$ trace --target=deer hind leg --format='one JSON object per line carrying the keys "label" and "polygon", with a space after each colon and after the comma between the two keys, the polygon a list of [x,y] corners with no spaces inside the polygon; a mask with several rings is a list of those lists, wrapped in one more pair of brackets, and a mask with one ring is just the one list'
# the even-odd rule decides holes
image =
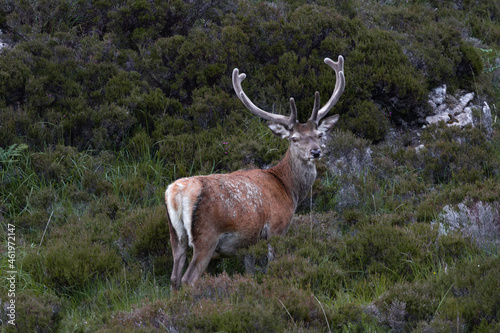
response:
{"label": "deer hind leg", "polygon": [[182,272],[186,258],[188,248],[192,240],[191,232],[192,222],[192,216],[195,203],[201,191],[201,183],[195,178],[188,178],[179,180],[170,185],[167,189],[165,195],[165,201],[167,209],[167,214],[169,223],[170,237],[174,262],[172,272],[171,281],[173,289],[179,289],[181,282]]}
{"label": "deer hind leg", "polygon": [[169,228],[171,248],[172,248],[173,260],[174,260],[171,278],[171,287],[175,290],[179,289],[181,281],[182,273],[187,253],[188,243],[187,235],[184,233],[179,236],[178,232],[173,225],[170,215],[168,211],[168,204],[167,207],[167,216]]}
{"label": "deer hind leg", "polygon": [[185,263],[188,247],[188,240],[186,235],[184,235],[179,239],[169,220],[170,238],[171,244],[174,263],[173,264],[171,279],[171,287],[175,290],[179,290],[181,282],[182,272]]}
{"label": "deer hind leg", "polygon": [[182,285],[192,285],[203,273],[206,269],[213,255],[217,245],[218,239],[216,236],[211,237],[208,235],[204,235],[204,239],[194,243],[193,256],[184,276],[182,278]]}

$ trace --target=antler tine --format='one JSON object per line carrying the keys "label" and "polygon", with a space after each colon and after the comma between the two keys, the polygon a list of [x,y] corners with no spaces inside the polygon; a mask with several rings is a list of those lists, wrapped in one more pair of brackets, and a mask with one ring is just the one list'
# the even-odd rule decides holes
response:
{"label": "antler tine", "polygon": [[315,93],[315,98],[314,105],[313,109],[312,114],[309,120],[316,122],[317,121],[317,117],[320,105],[320,94],[317,90]]}
{"label": "antler tine", "polygon": [[333,93],[331,97],[328,101],[318,112],[318,117],[317,121],[321,120],[332,108],[337,102],[339,98],[343,92],[345,87],[345,79],[343,69],[344,71],[344,58],[340,55],[337,62],[335,62],[329,58],[325,58],[324,62],[336,71],[336,84]]}
{"label": "antler tine", "polygon": [[297,119],[297,110],[296,105],[294,99],[295,98],[290,98],[290,103],[291,113],[289,118],[289,122],[292,126],[296,123]]}
{"label": "antler tine", "polygon": [[[244,92],[242,88],[241,83],[246,77],[246,73],[239,74],[239,69],[235,68],[233,71],[232,76],[233,87],[238,97],[251,112],[255,115],[266,120],[284,125],[290,128],[296,123],[297,112],[295,107],[295,112],[291,105],[292,111],[290,117],[282,116],[284,115],[275,114],[265,111],[257,107],[248,97]],[[295,105],[293,101],[294,107]],[[292,99],[291,102],[292,105]]]}

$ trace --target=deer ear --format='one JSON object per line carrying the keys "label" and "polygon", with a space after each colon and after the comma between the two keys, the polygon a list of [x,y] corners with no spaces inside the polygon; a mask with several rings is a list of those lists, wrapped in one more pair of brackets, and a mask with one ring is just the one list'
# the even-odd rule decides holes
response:
{"label": "deer ear", "polygon": [[290,131],[287,127],[283,125],[278,123],[270,122],[268,125],[268,126],[275,135],[281,138],[285,139],[289,137],[290,135]]}
{"label": "deer ear", "polygon": [[331,130],[338,121],[339,119],[339,115],[337,114],[330,117],[325,118],[320,124],[318,127],[318,130],[324,133],[325,133]]}

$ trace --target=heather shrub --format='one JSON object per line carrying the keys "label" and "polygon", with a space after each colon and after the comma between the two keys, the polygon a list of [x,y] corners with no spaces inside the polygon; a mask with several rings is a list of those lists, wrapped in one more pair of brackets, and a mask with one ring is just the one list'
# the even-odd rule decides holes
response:
{"label": "heather shrub", "polygon": [[85,216],[81,218],[72,217],[61,226],[52,225],[48,232],[43,240],[43,247],[30,249],[23,261],[23,268],[32,275],[35,280],[48,286],[59,292],[74,292],[80,288],[96,282],[99,279],[104,279],[120,271],[122,260],[113,242],[116,237],[110,219],[102,215],[94,217]]}
{"label": "heather shrub", "polygon": [[437,237],[437,232],[432,230],[429,225],[415,224],[404,227],[398,227],[379,223],[377,224],[367,224],[360,227],[355,235],[351,236],[346,236],[344,242],[345,250],[338,253],[339,260],[346,269],[363,272],[368,274],[383,273],[390,278],[397,281],[399,277],[404,276],[406,280],[411,281],[420,276],[420,267],[426,267],[433,264],[434,259],[432,250],[436,251],[432,244]]}
{"label": "heather shrub", "polygon": [[107,328],[110,329],[127,329],[133,327],[147,330],[158,326],[180,331],[233,331],[248,330],[252,331],[315,330],[325,330],[328,320],[332,328],[339,328],[360,318],[362,314],[361,308],[349,303],[335,312],[326,307],[324,315],[321,307],[321,303],[311,295],[309,291],[282,285],[276,280],[265,280],[261,285],[248,278],[236,275],[231,278],[225,274],[214,277],[204,277],[197,282],[194,287],[183,289],[182,293],[173,294],[171,299],[167,301],[160,301],[154,304],[148,303],[138,306],[128,313],[119,313]]}
{"label": "heather shrub", "polygon": [[[82,176],[81,180],[81,184],[86,193],[92,195],[99,197],[104,196],[112,192],[112,185],[109,181],[105,180],[103,176],[100,172],[85,170]],[[76,196],[81,193],[75,193]]]}
{"label": "heather shrub", "polygon": [[338,130],[331,133],[331,138],[327,143],[328,155],[327,168],[326,172],[319,175],[322,179],[322,184],[327,185],[321,187],[319,193],[317,201],[321,203],[325,201],[324,196],[331,196],[328,205],[322,210],[329,210],[334,208],[341,211],[354,207],[359,204],[361,195],[359,185],[365,180],[373,166],[372,157],[372,153],[368,140],[356,137],[352,132]]}
{"label": "heather shrub", "polygon": [[130,117],[128,110],[114,104],[103,105],[100,109],[93,113],[92,121],[94,122],[95,126],[92,130],[92,147],[99,149],[114,149],[119,148],[123,145],[125,137],[129,136],[131,127],[137,121],[132,117]]}
{"label": "heather shrub", "polygon": [[126,217],[120,230],[122,250],[124,252],[125,260],[131,264],[135,261],[139,260],[144,270],[152,271],[156,276],[169,276],[170,272],[170,268],[173,264],[170,243],[170,237],[167,219],[166,210],[164,206],[158,206],[152,211],[149,209],[142,209],[133,212]]}
{"label": "heather shrub", "polygon": [[[474,2],[466,2],[464,8],[465,11],[469,11],[479,16],[479,20],[469,20],[472,35],[477,38],[480,39],[489,44],[497,44],[500,39],[500,30],[495,23],[500,13],[500,5],[497,3],[484,0]],[[484,29],[490,29],[487,34]]]}
{"label": "heather shrub", "polygon": [[[89,181],[89,172],[94,174],[94,176],[102,176],[102,174],[94,171],[103,165],[98,159],[94,159],[90,156],[84,153],[79,153],[76,148],[69,146],[58,145],[43,152],[39,152],[30,154],[28,159],[23,167],[30,171],[31,167],[36,174],[36,176],[44,182],[53,183],[55,187],[65,181],[81,181],[87,178],[83,183],[85,188],[91,192],[95,192],[95,187],[98,187],[97,182],[105,180],[101,179]],[[105,190],[106,184],[99,185]],[[86,183],[91,181],[95,186]]]}
{"label": "heather shrub", "polygon": [[393,146],[376,150],[385,155],[379,155],[377,161],[382,163],[382,170],[397,167],[413,172],[418,176],[417,180],[424,178],[436,183],[448,183],[452,181],[458,182],[466,186],[476,183],[499,172],[500,166],[495,150],[495,143],[487,139],[485,134],[478,128],[467,127],[463,129],[456,126],[449,127],[443,124],[429,126],[424,129],[421,136],[421,142],[425,146],[421,149],[404,149],[399,143],[395,143]]}
{"label": "heather shrub", "polygon": [[89,214],[92,216],[98,216],[102,215],[112,220],[120,219],[127,214],[127,207],[122,199],[112,193],[110,194],[104,195],[93,203],[89,208]]}
{"label": "heather shrub", "polygon": [[[130,0],[107,4],[51,2],[37,4],[36,10],[24,1],[5,10],[6,26],[26,37],[16,48],[6,51],[0,63],[5,80],[2,86],[5,106],[14,108],[18,102],[38,119],[28,132],[28,124],[17,121],[16,131],[28,136],[34,145],[63,143],[74,145],[80,149],[95,148],[117,149],[129,132],[140,126],[151,136],[156,124],[166,114],[185,119],[182,108],[186,108],[204,130],[233,117],[227,112],[240,102],[231,97],[230,70],[237,66],[253,75],[245,90],[265,109],[288,110],[288,97],[296,97],[301,121],[310,107],[314,90],[319,90],[323,96],[329,96],[333,88],[334,75],[321,61],[323,57],[345,54],[349,85],[336,110],[342,114],[341,125],[370,140],[381,141],[390,124],[417,124],[425,113],[424,89],[435,77],[451,86],[456,79],[465,87],[482,72],[481,61],[474,47],[460,41],[458,28],[431,18],[439,14],[417,3],[408,7],[397,5],[383,7],[383,15],[375,15],[376,26],[369,30],[362,14],[357,17],[353,8],[345,3],[308,5],[303,2],[269,4],[262,2],[252,5],[242,2],[237,8],[223,1],[209,6],[199,0],[188,4],[180,1],[165,3]],[[37,25],[31,26],[20,17],[27,13],[40,15]],[[429,15],[422,22],[416,19],[422,9]],[[417,41],[409,44],[404,37],[409,32]],[[71,19],[66,23],[62,22],[63,7]],[[401,33],[383,31],[387,24]],[[496,7],[482,4],[481,8],[495,12]],[[111,104],[115,104],[124,111],[109,110]],[[41,123],[51,123],[48,128]]]}
{"label": "heather shrub", "polygon": [[3,326],[6,332],[52,332],[57,331],[60,327],[60,323],[62,319],[64,310],[68,306],[65,300],[47,292],[39,294],[31,290],[21,290],[16,292],[16,312],[15,325],[6,325],[8,319],[4,307],[0,313]]}
{"label": "heather shrub", "polygon": [[423,158],[423,164],[424,174],[432,179],[436,182],[446,182],[453,180],[464,183],[477,181],[490,174],[497,174],[499,169],[498,159],[494,157],[494,151],[491,142],[486,139],[485,134],[478,129],[474,128],[465,129],[463,130],[454,126],[448,127],[442,124],[438,126],[432,126],[422,133],[422,139],[426,149]]}
{"label": "heather shrub", "polygon": [[[60,239],[48,241],[42,254],[31,253],[25,260],[25,266],[27,271],[48,286],[59,292],[75,292],[79,289],[89,284],[95,283],[98,279],[113,275],[120,270],[121,265],[121,261],[116,252],[108,246],[94,242],[88,236],[76,240],[72,240],[70,244]],[[39,271],[43,272],[43,276],[36,276]]]}
{"label": "heather shrub", "polygon": [[[289,281],[290,284],[305,289],[310,289],[316,293],[324,295],[334,296],[338,290],[348,284],[346,281],[349,277],[348,273],[338,266],[335,262],[323,260],[323,262],[315,263],[308,259],[306,254],[299,250],[296,255],[292,254],[288,255],[280,256],[274,261],[269,262],[266,277],[274,277],[283,281]],[[326,257],[328,254],[323,253]]]}
{"label": "heather shrub", "polygon": [[475,83],[472,78],[481,74],[483,67],[476,49],[462,40],[461,36],[467,20],[473,25],[477,24],[475,18],[469,21],[467,17],[458,19],[447,14],[450,4],[442,4],[431,6],[419,3],[412,6],[391,6],[379,12],[381,16],[376,18],[379,24],[389,30],[394,30],[398,32],[392,34],[402,46],[412,65],[423,73],[429,87],[434,87],[445,82],[452,90],[458,88],[469,89],[471,85]]}
{"label": "heather shrub", "polygon": [[57,194],[54,188],[50,187],[48,187],[39,190],[31,196],[29,202],[33,208],[38,209],[49,211],[50,206],[52,206],[57,199]]}
{"label": "heather shrub", "polygon": [[[401,47],[389,33],[379,30],[369,30],[360,32],[357,42],[357,46],[349,56],[349,61],[354,65],[351,69],[351,75],[354,86],[363,91],[364,96],[347,89],[345,99],[358,102],[345,116],[355,118],[351,122],[360,126],[370,126],[370,130],[355,131],[355,133],[364,133],[368,139],[379,141],[384,137],[386,130],[383,126],[387,123],[386,116],[392,122],[398,124],[415,121],[424,111],[422,106],[425,95],[424,77],[411,66]],[[372,99],[372,103],[368,105],[367,98]],[[371,125],[366,124],[371,121]],[[376,108],[380,109],[376,112]]]}
{"label": "heather shrub", "polygon": [[132,158],[137,160],[143,158],[147,159],[151,158],[152,149],[153,143],[151,138],[143,129],[134,134],[128,141],[125,147],[126,151],[130,156]]}
{"label": "heather shrub", "polygon": [[479,201],[477,202],[463,202],[454,207],[450,205],[443,207],[443,212],[439,215],[437,220],[433,222],[439,230],[439,235],[445,235],[449,233],[456,232],[461,233],[464,237],[469,238],[485,251],[495,252],[499,249],[500,223],[500,219],[498,203],[492,203],[490,204]]}
{"label": "heather shrub", "polygon": [[119,185],[121,198],[128,203],[140,205],[153,196],[157,194],[154,189],[152,184],[148,183],[144,177],[137,175],[124,179]]}
{"label": "heather shrub", "polygon": [[244,113],[235,111],[236,110],[241,109],[241,102],[220,89],[214,88],[201,88],[193,91],[193,102],[186,112],[193,120],[193,123],[204,129],[217,127],[218,126],[236,126],[242,122]]}
{"label": "heather shrub", "polygon": [[264,311],[264,304],[255,303],[251,306],[244,306],[242,301],[257,298],[265,303],[276,301],[262,297],[262,288],[250,280],[240,276],[232,279],[224,274],[217,277],[208,277],[199,281],[194,288],[189,288],[184,294],[176,293],[170,300],[155,304],[138,307],[130,314],[123,313],[116,317],[112,327],[138,327],[146,329],[153,327],[161,323],[163,327],[168,327],[180,331],[237,330],[252,327],[257,330],[275,330],[283,328],[283,320],[275,311],[278,307],[270,311]]}
{"label": "heather shrub", "polygon": [[16,223],[16,226],[23,232],[23,236],[27,238],[35,237],[35,239],[41,238],[40,232],[41,232],[49,220],[50,214],[47,210],[43,209],[34,209],[30,212],[26,212],[19,215],[12,219],[12,222]]}
{"label": "heather shrub", "polygon": [[500,184],[499,184],[490,178],[487,178],[482,181],[478,181],[473,184],[464,184],[459,187],[451,187],[447,195],[450,204],[458,204],[469,198],[470,199],[490,203],[500,200]]}
{"label": "heather shrub", "polygon": [[0,131],[0,139],[4,147],[10,146],[10,145],[23,142],[22,140],[26,137],[29,127],[32,122],[27,111],[23,108],[15,109],[11,107],[0,108],[0,121],[2,124],[2,131]]}
{"label": "heather shrub", "polygon": [[435,273],[428,280],[412,283],[405,283],[396,285],[374,303],[379,311],[378,318],[380,322],[389,324],[394,314],[395,309],[391,305],[397,302],[405,304],[404,308],[405,314],[402,318],[403,323],[408,329],[412,328],[422,332],[427,331],[436,332],[445,329],[456,329],[457,325],[462,330],[466,328],[472,331],[489,331],[498,327],[497,321],[499,296],[492,291],[498,289],[498,258],[492,257],[486,257],[460,263],[456,267]]}
{"label": "heather shrub", "polygon": [[[394,326],[393,319],[398,316],[398,326],[412,328],[407,324],[430,320],[438,308],[440,300],[446,291],[436,287],[432,282],[421,282],[419,283],[403,283],[394,285],[387,293],[374,302],[376,308],[379,322],[386,324],[388,326]],[[404,315],[400,316],[393,312],[404,310]]]}
{"label": "heather shrub", "polygon": [[26,63],[29,59],[29,55],[25,52],[19,51],[14,51],[12,52],[8,52],[0,58],[0,65],[2,69],[2,84],[0,85],[2,94],[1,100],[4,107],[8,105],[13,106],[14,103],[19,102],[24,98],[26,82],[30,73],[30,69]]}

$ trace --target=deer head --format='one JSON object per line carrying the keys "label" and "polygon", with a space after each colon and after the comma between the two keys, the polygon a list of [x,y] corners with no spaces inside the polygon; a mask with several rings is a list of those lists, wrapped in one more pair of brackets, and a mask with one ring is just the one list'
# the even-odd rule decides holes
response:
{"label": "deer head", "polygon": [[290,152],[292,156],[304,161],[312,162],[314,160],[321,157],[322,151],[321,140],[324,136],[338,121],[339,115],[328,117],[321,121],[333,107],[337,102],[345,87],[345,79],[343,69],[344,59],[340,55],[337,62],[325,57],[324,62],[336,71],[336,84],[332,95],[327,103],[320,110],[320,94],[316,91],[313,110],[310,119],[304,124],[297,122],[297,110],[294,99],[290,97],[290,106],[291,112],[289,117],[264,111],[255,105],[248,97],[243,90],[241,83],[246,78],[246,74],[242,73],[240,75],[238,68],[233,69],[232,80],[234,89],[238,97],[253,114],[259,117],[269,121],[268,126],[274,134],[281,138],[290,140]]}

